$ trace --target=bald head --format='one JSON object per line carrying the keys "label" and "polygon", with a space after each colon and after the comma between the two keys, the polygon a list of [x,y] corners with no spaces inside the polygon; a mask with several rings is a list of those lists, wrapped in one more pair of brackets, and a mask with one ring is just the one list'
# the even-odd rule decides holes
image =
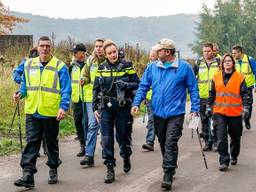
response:
{"label": "bald head", "polygon": [[149,58],[150,62],[152,62],[158,60],[157,53],[156,51],[152,49],[149,54]]}

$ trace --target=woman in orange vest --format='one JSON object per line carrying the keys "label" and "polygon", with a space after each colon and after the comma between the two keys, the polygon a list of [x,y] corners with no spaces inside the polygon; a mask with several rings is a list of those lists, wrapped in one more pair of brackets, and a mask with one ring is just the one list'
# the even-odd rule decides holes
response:
{"label": "woman in orange vest", "polygon": [[[238,156],[240,151],[240,141],[242,133],[242,117],[245,118],[249,115],[249,99],[246,85],[244,76],[240,73],[235,70],[235,62],[233,58],[230,54],[223,55],[222,65],[221,63],[222,70],[215,74],[212,81],[211,89],[209,92],[210,95],[207,103],[208,103],[207,113],[210,113],[213,109],[213,124],[215,129],[216,129],[219,158],[220,165],[219,170],[222,171],[227,171],[230,162],[232,165],[236,165]],[[230,155],[228,150],[228,133],[231,139],[230,144]],[[231,154],[231,163],[230,160],[230,156]]]}

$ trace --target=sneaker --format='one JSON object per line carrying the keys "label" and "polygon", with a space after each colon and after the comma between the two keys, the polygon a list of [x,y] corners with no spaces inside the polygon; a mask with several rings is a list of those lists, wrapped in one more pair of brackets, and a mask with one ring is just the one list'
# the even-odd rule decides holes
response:
{"label": "sneaker", "polygon": [[167,190],[171,190],[172,187],[173,175],[171,172],[165,172],[163,178],[162,185],[161,183],[161,188],[163,188]]}
{"label": "sneaker", "polygon": [[207,143],[206,143],[204,147],[203,146],[203,151],[211,151],[212,149],[212,145],[211,145]]}
{"label": "sneaker", "polygon": [[251,127],[250,122],[246,122],[245,125],[246,129],[249,129],[247,130],[251,129]]}
{"label": "sneaker", "polygon": [[223,171],[224,172],[228,170],[228,165],[224,164],[221,164],[219,167],[219,171]]}
{"label": "sneaker", "polygon": [[123,170],[126,174],[127,173],[130,171],[131,167],[131,164],[129,156],[128,158],[124,158],[123,163]]}
{"label": "sneaker", "polygon": [[57,169],[50,169],[49,172],[48,184],[56,184],[58,181],[58,176]]}
{"label": "sneaker", "polygon": [[237,158],[232,158],[231,161],[231,165],[236,165],[237,163]]}
{"label": "sneaker", "polygon": [[105,178],[104,183],[108,183],[107,184],[114,182],[115,178],[115,174],[113,165],[109,165],[108,167],[107,165],[107,174]]}
{"label": "sneaker", "polygon": [[20,187],[33,188],[35,186],[34,183],[34,175],[28,172],[23,172],[23,176],[19,179],[14,182],[14,185]]}
{"label": "sneaker", "polygon": [[80,165],[85,165],[89,167],[93,167],[94,165],[94,158],[89,156],[85,156],[85,158],[84,159],[80,161]]}
{"label": "sneaker", "polygon": [[149,151],[154,151],[154,145],[152,144],[144,144],[143,143],[142,148]]}

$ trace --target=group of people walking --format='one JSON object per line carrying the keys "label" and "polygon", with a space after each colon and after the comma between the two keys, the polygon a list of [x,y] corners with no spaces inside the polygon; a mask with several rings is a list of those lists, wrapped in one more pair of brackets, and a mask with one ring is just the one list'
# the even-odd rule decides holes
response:
{"label": "group of people walking", "polygon": [[[27,144],[22,154],[21,161],[23,176],[13,183],[17,186],[23,186],[29,188],[34,187],[34,175],[37,171],[36,166],[36,161],[42,139],[44,135],[48,158],[47,165],[50,166],[48,184],[57,184],[58,178],[57,168],[60,164],[58,141],[59,121],[63,119],[72,101],[74,121],[80,146],[77,156],[84,157],[79,163],[83,166],[94,167],[94,155],[96,147],[98,131],[100,129],[102,153],[106,170],[105,183],[111,183],[115,181],[115,170],[116,162],[114,154],[114,139],[119,143],[120,155],[123,159],[123,170],[126,174],[130,171],[132,150],[131,146],[132,136],[133,115],[138,114],[140,104],[145,101],[149,117],[147,126],[148,130],[146,141],[142,148],[154,152],[154,140],[156,135],[159,141],[163,159],[162,166],[164,174],[161,187],[168,190],[172,187],[173,177],[176,172],[178,155],[178,142],[182,134],[187,96],[189,92],[191,104],[190,118],[200,115],[202,122],[202,135],[205,141],[204,151],[214,150],[219,152],[220,160],[220,171],[228,170],[229,162],[233,165],[237,164],[240,147],[240,140],[242,133],[242,117],[245,121],[246,129],[251,129],[250,120],[252,108],[252,89],[254,85],[254,77],[256,70],[256,63],[254,59],[244,54],[241,46],[232,47],[232,54],[227,54],[220,58],[213,50],[218,50],[217,44],[207,43],[203,45],[203,56],[193,67],[185,61],[176,57],[176,45],[171,39],[161,39],[152,49],[150,53],[150,62],[147,66],[140,81],[130,61],[125,61],[120,53],[117,44],[111,40],[96,39],[92,55],[87,58],[87,48],[82,44],[76,44],[72,50],[73,58],[69,70],[64,63],[52,55],[52,42],[48,37],[44,36],[38,40],[38,56],[26,60],[23,64],[20,90],[13,95],[14,101],[25,98],[26,128],[26,136]],[[231,153],[231,161],[228,149],[228,133],[231,137],[230,149]],[[213,130],[209,127],[213,118]]]}

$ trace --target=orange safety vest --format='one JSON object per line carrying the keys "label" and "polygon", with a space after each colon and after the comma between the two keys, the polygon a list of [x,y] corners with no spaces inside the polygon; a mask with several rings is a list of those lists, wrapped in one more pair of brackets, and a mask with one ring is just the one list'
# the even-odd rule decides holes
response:
{"label": "orange safety vest", "polygon": [[228,116],[240,116],[242,113],[242,99],[240,93],[240,86],[244,79],[244,76],[240,73],[236,71],[234,72],[225,87],[224,83],[222,73],[221,71],[214,75],[213,80],[215,84],[216,96],[213,108],[213,113],[217,113]]}

